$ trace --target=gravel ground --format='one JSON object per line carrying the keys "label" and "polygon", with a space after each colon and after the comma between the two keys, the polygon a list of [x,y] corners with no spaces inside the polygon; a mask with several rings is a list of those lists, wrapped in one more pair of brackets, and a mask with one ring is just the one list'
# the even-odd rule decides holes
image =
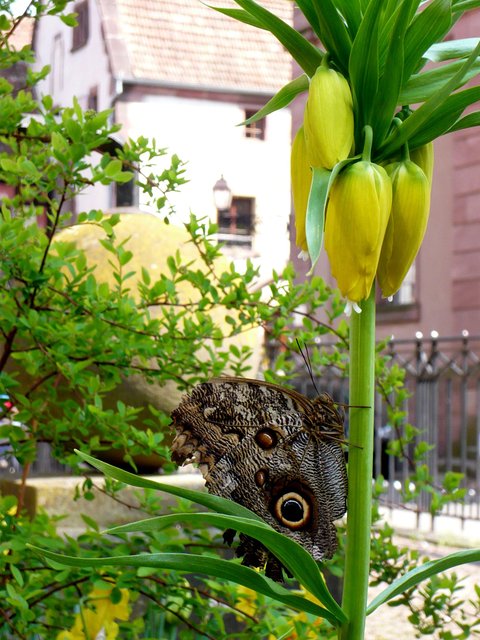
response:
{"label": "gravel ground", "polygon": [[[416,640],[415,630],[408,621],[408,610],[404,607],[391,607],[383,605],[368,617],[365,635],[365,640]],[[438,558],[458,550],[459,548],[445,547],[423,540],[413,540],[409,538],[397,537],[396,541],[399,545],[417,548],[420,552],[433,559]],[[480,584],[480,564],[472,564],[470,565],[463,565],[452,570],[465,579],[462,584],[466,590],[459,592],[459,597],[467,599],[475,595],[474,586]],[[382,585],[371,589],[369,596],[369,601],[384,589]],[[419,636],[423,638],[429,637],[434,638],[438,636],[433,635],[429,636]]]}

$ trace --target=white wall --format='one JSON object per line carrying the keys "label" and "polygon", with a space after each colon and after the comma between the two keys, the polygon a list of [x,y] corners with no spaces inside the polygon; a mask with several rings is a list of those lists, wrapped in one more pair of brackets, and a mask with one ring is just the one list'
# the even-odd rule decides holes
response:
{"label": "white wall", "polygon": [[[89,37],[86,45],[74,51],[71,50],[73,29],[63,24],[57,16],[45,16],[37,23],[35,39],[36,62],[34,66],[37,70],[48,64],[53,68],[49,76],[38,85],[40,94],[52,94],[56,104],[67,106],[72,104],[73,96],[77,97],[81,106],[86,109],[89,92],[95,86],[98,90],[98,110],[103,110],[111,107],[112,99],[112,84],[107,55],[103,40],[97,3],[90,0],[89,5]],[[62,62],[62,49],[64,58]]]}
{"label": "white wall", "polygon": [[247,196],[256,198],[256,231],[251,255],[264,267],[280,269],[288,259],[289,249],[287,228],[290,209],[290,184],[289,165],[290,143],[290,112],[285,110],[267,116],[265,140],[246,138],[243,127],[237,125],[245,118],[242,107],[229,103],[164,96],[150,96],[139,102],[123,103],[119,115],[124,125],[123,135],[134,138],[141,135],[156,139],[159,146],[165,147],[187,162],[186,175],[189,181],[173,199],[179,214],[184,221],[192,210],[198,217],[207,216],[216,221],[216,211],[213,199],[213,186],[222,174],[235,196]]}

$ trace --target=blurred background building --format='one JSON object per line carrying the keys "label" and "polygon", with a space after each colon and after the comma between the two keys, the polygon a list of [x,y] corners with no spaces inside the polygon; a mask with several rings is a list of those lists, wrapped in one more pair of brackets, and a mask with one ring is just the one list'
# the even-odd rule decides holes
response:
{"label": "blurred background building", "polygon": [[[50,64],[51,72],[39,87],[39,92],[51,94],[57,105],[70,106],[75,95],[83,108],[113,109],[112,120],[122,124],[121,136],[123,140],[145,136],[185,160],[187,183],[173,200],[180,219],[187,220],[191,210],[199,217],[207,216],[219,224],[219,239],[227,243],[227,254],[234,258],[252,258],[263,273],[283,268],[289,256],[288,225],[290,210],[289,154],[291,135],[291,117],[288,109],[278,112],[253,125],[241,125],[291,79],[290,57],[272,35],[226,17],[197,0],[80,0],[71,5],[77,15],[78,26],[70,29],[55,17],[47,17],[36,24],[33,39],[37,69]],[[118,188],[97,187],[84,192],[77,203],[77,211],[93,208],[107,210],[148,209],[131,185]],[[265,4],[287,22],[293,22],[293,4],[279,0],[269,0]],[[216,203],[213,190],[216,185]]]}

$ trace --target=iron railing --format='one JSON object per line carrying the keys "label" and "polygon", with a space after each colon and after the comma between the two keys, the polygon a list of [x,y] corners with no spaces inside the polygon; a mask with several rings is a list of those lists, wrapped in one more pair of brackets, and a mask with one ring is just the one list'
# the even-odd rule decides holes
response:
{"label": "iron railing", "polygon": [[[470,336],[465,331],[461,336],[441,338],[433,331],[428,339],[419,333],[415,339],[391,340],[384,351],[389,357],[387,366],[397,366],[405,371],[405,386],[410,394],[403,407],[406,421],[421,431],[403,458],[398,458],[387,454],[389,441],[399,437],[389,423],[387,406],[388,400],[378,394],[376,403],[374,477],[383,476],[385,481],[384,503],[391,508],[401,506],[413,509],[418,513],[429,512],[430,500],[429,492],[423,492],[406,506],[402,497],[401,486],[413,474],[413,449],[420,440],[432,446],[425,456],[433,481],[433,486],[440,487],[447,472],[456,472],[465,476],[462,485],[466,490],[466,496],[462,501],[450,503],[443,509],[443,514],[466,519],[480,519],[480,336]],[[348,380],[337,368],[326,367],[315,384],[321,391],[327,391],[336,401],[345,402],[348,397]],[[315,394],[313,382],[306,371],[298,377],[296,388],[309,397]],[[330,345],[320,344],[319,349],[333,349]]]}

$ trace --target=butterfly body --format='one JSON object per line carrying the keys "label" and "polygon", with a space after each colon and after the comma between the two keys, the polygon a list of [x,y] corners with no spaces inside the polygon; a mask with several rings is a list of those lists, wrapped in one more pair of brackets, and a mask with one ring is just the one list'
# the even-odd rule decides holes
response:
{"label": "butterfly body", "polygon": [[[317,560],[329,559],[336,549],[336,533],[333,521],[343,516],[346,510],[347,484],[344,455],[341,444],[343,437],[343,422],[330,397],[324,394],[312,402],[301,394],[267,382],[240,378],[221,378],[197,385],[171,414],[177,434],[172,444],[172,459],[179,463],[198,462],[209,492],[235,501],[251,509],[275,529],[296,540]],[[261,544],[243,535],[237,553],[244,556],[244,564],[261,567],[267,561],[267,572],[277,579],[280,571],[278,561],[271,557]]]}

